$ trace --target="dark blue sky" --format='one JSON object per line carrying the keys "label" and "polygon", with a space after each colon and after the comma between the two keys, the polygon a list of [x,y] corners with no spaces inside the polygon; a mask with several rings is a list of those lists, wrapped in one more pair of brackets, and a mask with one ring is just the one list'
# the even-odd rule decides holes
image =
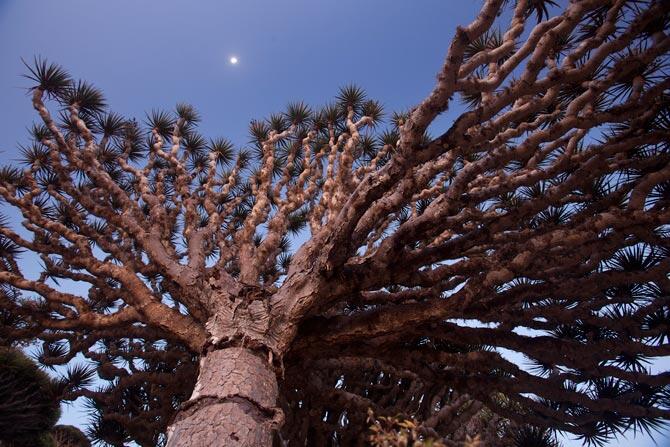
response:
{"label": "dark blue sky", "polygon": [[[66,67],[73,76],[84,78],[103,89],[112,110],[141,118],[146,110],[157,107],[172,108],[177,101],[189,101],[202,112],[204,134],[225,136],[240,144],[246,143],[248,121],[281,110],[290,100],[303,99],[313,105],[320,105],[333,98],[339,86],[354,82],[365,88],[371,97],[382,100],[389,110],[408,108],[429,92],[456,25],[472,20],[480,2],[449,2],[426,0],[416,2],[371,0],[360,2],[352,0],[326,1],[291,0],[283,1],[101,1],[79,0],[51,1],[0,1],[0,92],[3,108],[0,124],[0,149],[10,151],[25,138],[25,127],[35,118],[23,87],[29,84],[18,76],[25,71],[19,59],[41,55]],[[228,58],[234,54],[241,60],[237,66],[229,65]]]}
{"label": "dark blue sky", "polygon": [[[91,81],[105,92],[111,110],[141,119],[151,108],[171,108],[180,100],[193,104],[203,115],[202,130],[206,136],[226,136],[240,146],[247,142],[248,121],[281,110],[289,101],[302,100],[318,106],[331,100],[340,86],[353,82],[365,88],[370,96],[383,102],[388,111],[404,109],[418,103],[430,90],[456,26],[473,20],[481,1],[397,0],[262,0],[159,0],[41,0],[0,0],[0,159],[6,163],[15,157],[17,143],[26,142],[26,128],[36,118],[24,88],[30,84],[19,76],[25,71],[20,59],[39,55],[61,64],[75,76]],[[81,412],[71,408],[65,414],[65,422],[80,425],[84,423]],[[653,446],[652,442],[638,438],[634,441],[622,440],[619,445]],[[239,58],[239,64],[233,67],[228,61],[233,54]],[[445,124],[452,117],[446,113]],[[659,447],[666,441],[659,438]]]}

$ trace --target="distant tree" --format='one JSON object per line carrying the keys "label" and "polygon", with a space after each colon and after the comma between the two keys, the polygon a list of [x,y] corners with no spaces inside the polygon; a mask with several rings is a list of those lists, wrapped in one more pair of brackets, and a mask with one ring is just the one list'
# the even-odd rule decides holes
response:
{"label": "distant tree", "polygon": [[53,445],[49,432],[60,416],[60,403],[58,399],[59,384],[45,373],[30,359],[17,349],[5,347],[0,347],[0,446],[7,447],[49,447]]}
{"label": "distant tree", "polygon": [[397,416],[393,417],[385,416],[376,417],[372,411],[368,410],[368,420],[371,424],[368,440],[371,447],[476,447],[497,446],[520,447],[562,447],[550,429],[524,425],[519,426],[492,413],[480,402],[473,401],[465,395],[458,397],[441,409],[442,419],[447,419],[450,427],[449,435],[445,438],[441,436],[430,427],[431,421],[423,423]]}
{"label": "distant tree", "polygon": [[90,447],[91,444],[87,437],[76,427],[68,425],[57,425],[52,428],[50,433],[56,447]]}
{"label": "distant tree", "polygon": [[[583,0],[560,5],[552,0],[486,0],[473,23],[456,29],[434,89],[416,106],[384,123],[382,106],[353,85],[341,89],[334,103],[315,110],[298,101],[283,112],[250,124],[251,148],[238,150],[225,138],[206,139],[197,132],[198,115],[192,106],[178,104],[175,113],[153,110],[141,124],[108,111],[102,94],[88,83],[73,80],[63,68],[38,59],[30,68],[32,103],[42,122],[32,127],[32,143],[22,148],[23,165],[0,170],[0,197],[21,219],[4,218],[0,227],[1,308],[26,324],[11,337],[42,340],[41,361],[48,365],[65,364],[81,353],[93,367],[71,367],[66,398],[86,397],[96,415],[92,433],[98,441],[121,446],[132,438],[143,445],[174,446],[362,445],[368,433],[367,409],[379,417],[401,415],[431,429],[444,443],[453,435],[446,408],[454,394],[465,395],[497,416],[545,434],[547,429],[569,432],[595,446],[627,430],[652,431],[670,417],[670,374],[650,371],[651,358],[670,355],[670,78],[668,74],[670,1]],[[450,107],[459,112],[444,131],[430,125]],[[42,266],[39,276],[25,274],[26,262]],[[93,388],[94,371],[109,385]],[[504,356],[504,350],[517,352],[517,360]]]}

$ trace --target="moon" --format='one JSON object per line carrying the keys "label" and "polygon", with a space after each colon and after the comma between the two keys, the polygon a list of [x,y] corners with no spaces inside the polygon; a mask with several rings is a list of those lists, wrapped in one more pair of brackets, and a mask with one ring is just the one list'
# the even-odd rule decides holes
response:
{"label": "moon", "polygon": [[231,56],[229,60],[230,64],[235,65],[237,65],[239,61],[237,57],[235,56]]}

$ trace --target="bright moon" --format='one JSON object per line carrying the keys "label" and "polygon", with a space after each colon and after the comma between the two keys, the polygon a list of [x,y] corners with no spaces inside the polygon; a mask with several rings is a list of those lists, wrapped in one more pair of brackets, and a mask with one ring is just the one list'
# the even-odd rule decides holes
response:
{"label": "bright moon", "polygon": [[234,56],[229,59],[231,60],[229,60],[232,65],[236,65],[238,62],[238,58]]}

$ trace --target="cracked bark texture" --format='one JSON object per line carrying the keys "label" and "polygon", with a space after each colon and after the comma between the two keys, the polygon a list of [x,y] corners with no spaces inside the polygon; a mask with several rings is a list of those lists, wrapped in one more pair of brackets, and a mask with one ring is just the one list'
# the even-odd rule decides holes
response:
{"label": "cracked bark texture", "polygon": [[193,394],[182,410],[178,412],[173,423],[168,429],[168,447],[230,446],[237,447],[268,446],[272,444],[272,435],[278,424],[276,420],[278,389],[275,374],[267,361],[251,351],[243,348],[234,347],[210,351],[200,359],[200,370]]}

